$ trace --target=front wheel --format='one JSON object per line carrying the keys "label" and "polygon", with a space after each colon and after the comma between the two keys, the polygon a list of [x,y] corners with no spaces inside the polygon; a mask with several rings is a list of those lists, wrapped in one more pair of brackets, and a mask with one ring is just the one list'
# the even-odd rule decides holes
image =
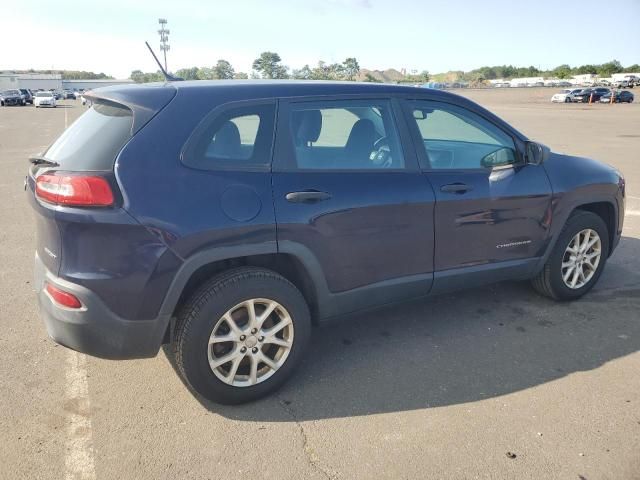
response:
{"label": "front wheel", "polygon": [[579,298],[588,292],[595,284],[603,271],[609,251],[609,240],[607,227],[601,217],[591,212],[577,210],[569,218],[559,237],[551,254],[542,270],[532,281],[533,286],[539,293],[557,300],[573,300]]}
{"label": "front wheel", "polygon": [[225,404],[239,404],[259,399],[280,387],[293,372],[304,352],[309,339],[311,326],[309,310],[304,298],[298,289],[283,277],[269,270],[245,267],[228,271],[214,278],[198,290],[181,309],[177,321],[173,349],[178,370],[186,382],[198,393],[210,401]]}

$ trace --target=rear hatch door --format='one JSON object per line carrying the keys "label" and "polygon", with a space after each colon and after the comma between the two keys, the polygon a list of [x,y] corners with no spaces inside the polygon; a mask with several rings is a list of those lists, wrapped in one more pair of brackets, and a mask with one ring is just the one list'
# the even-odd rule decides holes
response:
{"label": "rear hatch door", "polygon": [[97,90],[86,95],[90,100],[90,106],[47,150],[32,161],[27,179],[30,200],[36,212],[36,252],[49,271],[58,276],[63,254],[60,213],[64,212],[65,222],[69,220],[70,214],[77,215],[79,220],[90,225],[92,208],[74,208],[51,204],[36,197],[35,188],[36,178],[43,173],[72,174],[89,174],[104,177],[110,184],[116,199],[115,209],[122,203],[114,173],[114,166],[116,158],[123,147],[137,132],[175,96],[175,88],[164,85],[156,87],[138,86],[106,88]]}

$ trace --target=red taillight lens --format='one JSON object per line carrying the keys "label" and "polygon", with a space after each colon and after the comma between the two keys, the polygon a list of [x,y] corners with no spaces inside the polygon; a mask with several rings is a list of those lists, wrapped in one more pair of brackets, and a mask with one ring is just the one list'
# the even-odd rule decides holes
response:
{"label": "red taillight lens", "polygon": [[85,176],[77,175],[69,176],[50,174],[44,174],[37,177],[36,182],[36,195],[43,200],[51,203],[72,206],[111,206],[114,202],[113,193],[109,184],[106,179],[96,176]]}
{"label": "red taillight lens", "polygon": [[73,309],[78,309],[82,307],[81,302],[72,294],[63,291],[52,285],[47,283],[45,288],[48,293],[55,302],[65,307]]}

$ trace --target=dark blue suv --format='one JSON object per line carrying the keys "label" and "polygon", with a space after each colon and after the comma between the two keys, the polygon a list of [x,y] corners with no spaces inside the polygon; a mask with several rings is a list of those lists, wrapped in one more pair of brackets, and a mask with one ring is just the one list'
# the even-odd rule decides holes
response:
{"label": "dark blue suv", "polygon": [[26,185],[37,217],[36,288],[48,333],[59,343],[87,354],[114,359],[154,357],[163,343],[171,343],[179,371],[194,390],[217,403],[239,403],[259,398],[283,383],[300,360],[310,335],[312,323],[354,311],[496,281],[531,279],[538,292],[561,301],[579,298],[593,287],[620,238],[624,214],[624,180],[617,171],[596,161],[551,153],[475,103],[445,92],[389,85],[320,82],[217,81],[110,87],[92,91],[92,105],[45,153],[33,159]]}

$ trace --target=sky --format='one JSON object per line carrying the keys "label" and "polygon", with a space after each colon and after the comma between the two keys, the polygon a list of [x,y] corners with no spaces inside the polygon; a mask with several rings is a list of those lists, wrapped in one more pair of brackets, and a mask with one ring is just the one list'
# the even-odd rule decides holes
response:
{"label": "sky", "polygon": [[170,32],[169,70],[195,66],[212,66],[219,59],[229,60],[237,71],[250,72],[252,62],[263,51],[276,51],[289,68],[299,68],[306,64],[313,66],[320,60],[331,63],[355,56],[362,68],[378,69],[394,68],[438,73],[450,70],[470,70],[481,66],[509,64],[547,69],[565,63],[572,65],[595,64],[617,59],[624,65],[640,63],[640,0],[617,0],[615,4],[594,0],[434,0],[173,0],[87,0],[20,0],[2,8],[2,18],[17,20],[3,22],[0,32],[0,70],[23,69],[63,69],[102,72],[120,78],[127,78],[132,70],[155,71],[156,66],[143,43],[146,39],[159,54],[158,17],[167,18]]}

